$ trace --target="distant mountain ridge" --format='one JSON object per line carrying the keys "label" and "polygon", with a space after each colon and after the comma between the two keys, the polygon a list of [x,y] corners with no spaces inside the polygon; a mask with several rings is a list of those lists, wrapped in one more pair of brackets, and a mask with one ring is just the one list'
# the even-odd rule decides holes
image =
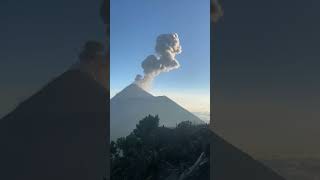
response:
{"label": "distant mountain ridge", "polygon": [[111,99],[110,106],[110,115],[111,139],[126,136],[133,130],[138,122],[143,118],[148,115],[159,115],[160,119],[160,125],[163,125],[167,127],[174,127],[178,124],[183,121],[190,121],[196,124],[204,124],[205,122],[176,103],[169,98],[165,96],[154,96],[141,88],[135,84],[131,84],[117,94]]}

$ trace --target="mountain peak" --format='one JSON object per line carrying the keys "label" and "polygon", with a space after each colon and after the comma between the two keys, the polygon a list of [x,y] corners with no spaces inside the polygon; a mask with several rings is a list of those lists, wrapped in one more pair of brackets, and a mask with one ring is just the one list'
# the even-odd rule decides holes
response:
{"label": "mountain peak", "polygon": [[112,99],[120,99],[137,98],[150,98],[154,97],[153,95],[148,92],[144,90],[136,84],[134,83],[131,84],[125,88],[120,92],[115,95]]}
{"label": "mountain peak", "polygon": [[[98,83],[86,73],[76,70],[71,70],[64,73],[50,82],[40,90],[18,106],[16,109],[0,120],[0,138],[1,146],[6,147],[0,149],[1,168],[0,179],[31,179],[36,180],[75,179],[79,180],[90,179],[100,179],[105,174],[107,169],[104,158],[108,149],[106,142],[108,138],[106,131],[109,130],[107,121],[108,115],[108,110],[107,101],[109,97],[106,89]],[[6,171],[2,171],[5,166]],[[64,167],[71,167],[67,169]]]}
{"label": "mountain peak", "polygon": [[178,124],[183,121],[190,121],[196,124],[205,124],[202,120],[191,113],[179,105],[169,98],[165,96],[154,96],[141,88],[135,84],[131,84],[124,89],[113,97],[110,102],[110,126],[112,130],[111,139],[115,139],[121,137],[127,136],[136,126],[143,118],[149,115],[158,115],[160,118],[160,125],[163,125],[167,127],[174,127]]}

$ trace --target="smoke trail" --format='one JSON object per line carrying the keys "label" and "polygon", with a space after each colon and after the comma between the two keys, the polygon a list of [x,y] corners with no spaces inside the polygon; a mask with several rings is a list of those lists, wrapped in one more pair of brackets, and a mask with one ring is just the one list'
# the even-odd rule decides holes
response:
{"label": "smoke trail", "polygon": [[217,23],[219,19],[223,16],[223,11],[221,6],[219,2],[217,1],[219,0],[211,0],[211,20],[215,23]]}
{"label": "smoke trail", "polygon": [[106,68],[107,65],[105,60],[106,56],[104,52],[105,49],[103,44],[99,42],[95,41],[87,41],[83,47],[82,50],[79,55],[79,60],[70,67],[71,70],[79,70],[89,75],[95,80],[106,88],[110,87],[109,86],[108,79],[109,79],[109,75],[108,68]]}
{"label": "smoke trail", "polygon": [[140,75],[137,75],[135,79],[135,83],[145,90],[149,90],[151,87],[153,81],[156,76],[163,72],[168,72],[175,69],[179,68],[180,66],[179,62],[175,59],[176,55],[181,53],[182,51],[182,47],[181,49],[179,38],[177,33],[173,33],[171,34],[163,34],[158,36],[157,39],[155,49],[156,54],[154,55],[150,55],[143,61],[141,65],[144,71],[144,76]]}

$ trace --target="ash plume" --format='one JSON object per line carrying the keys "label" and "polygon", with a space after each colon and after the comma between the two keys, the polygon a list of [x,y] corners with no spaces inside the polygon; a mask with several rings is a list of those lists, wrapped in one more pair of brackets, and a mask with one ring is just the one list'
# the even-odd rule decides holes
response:
{"label": "ash plume", "polygon": [[174,33],[170,34],[162,34],[157,37],[155,49],[155,53],[154,55],[150,55],[143,61],[141,65],[144,71],[144,76],[138,74],[135,79],[135,84],[139,85],[142,89],[148,90],[150,89],[154,78],[163,72],[168,72],[172,70],[176,69],[180,67],[180,65],[178,61],[175,57],[176,55],[181,53],[182,51],[182,47],[181,49],[179,38],[177,33]]}
{"label": "ash plume", "polygon": [[79,54],[79,60],[71,66],[70,70],[79,70],[86,73],[92,77],[95,80],[106,88],[110,87],[109,86],[108,79],[109,79],[108,64],[105,60],[106,59],[106,55],[104,53],[104,46],[102,43],[95,41],[87,41],[83,47],[81,52]]}
{"label": "ash plume", "polygon": [[211,0],[211,20],[215,23],[217,23],[219,19],[223,16],[223,12],[224,13],[220,4],[218,1],[219,0]]}

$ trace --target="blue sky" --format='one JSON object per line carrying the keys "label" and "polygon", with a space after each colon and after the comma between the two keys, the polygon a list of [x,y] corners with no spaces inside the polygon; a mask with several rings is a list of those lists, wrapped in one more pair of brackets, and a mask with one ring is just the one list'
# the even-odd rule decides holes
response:
{"label": "blue sky", "polygon": [[[210,33],[209,0],[193,1],[195,0],[160,0],[156,1],[144,0],[111,0],[111,84],[111,95],[113,95],[131,83],[137,74],[142,74],[141,62],[149,55],[154,53],[155,40],[159,34],[175,32],[179,34],[180,41],[182,48],[182,53],[176,56],[181,65],[180,69],[162,74],[155,79],[153,88],[151,92],[156,95],[166,95],[173,99],[191,111],[198,111],[196,106],[200,106],[209,111],[210,87]],[[199,99],[198,103],[193,99]]]}

